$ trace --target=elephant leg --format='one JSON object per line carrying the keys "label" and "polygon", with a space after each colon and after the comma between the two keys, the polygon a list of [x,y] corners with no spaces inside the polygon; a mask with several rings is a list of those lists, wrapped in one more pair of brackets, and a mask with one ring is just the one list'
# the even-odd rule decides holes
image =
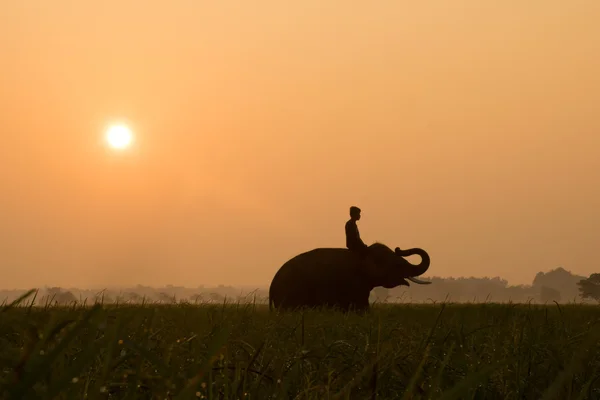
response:
{"label": "elephant leg", "polygon": [[353,301],[349,304],[348,305],[348,309],[356,313],[362,314],[369,311],[370,307],[367,297],[366,301],[365,299],[360,299]]}
{"label": "elephant leg", "polygon": [[356,303],[356,305],[357,309],[365,311],[368,311],[370,307],[369,300],[369,296],[370,292],[369,292],[364,295],[360,296],[360,297]]}

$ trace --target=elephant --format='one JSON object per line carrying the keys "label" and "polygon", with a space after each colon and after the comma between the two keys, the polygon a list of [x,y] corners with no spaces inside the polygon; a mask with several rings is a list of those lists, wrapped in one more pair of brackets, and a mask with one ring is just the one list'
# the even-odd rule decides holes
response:
{"label": "elephant", "polygon": [[[409,286],[408,280],[418,284],[431,284],[414,277],[424,274],[430,266],[430,258],[427,252],[420,248],[401,250],[397,246],[393,252],[387,245],[379,243],[369,245],[369,256],[372,261],[370,265],[364,262],[357,253],[345,248],[317,248],[298,255],[289,260],[281,266],[274,276],[269,289],[269,309],[289,310],[300,308],[332,307],[346,311],[354,310],[360,312],[369,311],[369,295],[372,289],[378,286],[390,289],[402,285]],[[411,255],[420,255],[421,261],[418,265],[414,265],[403,258]]]}

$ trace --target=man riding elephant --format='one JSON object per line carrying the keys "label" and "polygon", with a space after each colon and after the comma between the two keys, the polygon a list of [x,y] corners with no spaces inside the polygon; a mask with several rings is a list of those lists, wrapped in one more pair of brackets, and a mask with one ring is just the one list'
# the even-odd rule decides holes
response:
{"label": "man riding elephant", "polygon": [[372,262],[369,258],[369,248],[362,240],[356,223],[361,217],[361,209],[353,205],[350,209],[350,220],[347,221],[345,225],[346,241],[346,247],[350,250],[356,252],[359,257],[366,263],[370,263]]}
{"label": "man riding elephant", "polygon": [[[381,243],[374,243],[367,247],[361,239],[356,223],[360,218],[361,210],[353,205],[350,209],[350,220],[345,224],[346,238],[346,248],[318,248],[296,255],[283,264],[276,273],[269,288],[269,309],[292,310],[307,307],[336,307],[345,310],[365,311],[369,309],[369,295],[374,288],[379,287],[390,289],[400,286],[409,286],[408,280],[418,284],[431,284],[416,277],[426,273],[430,265],[430,258],[427,252],[419,247],[402,250],[398,247],[393,249]],[[417,266],[404,258],[418,254],[422,260]]]}

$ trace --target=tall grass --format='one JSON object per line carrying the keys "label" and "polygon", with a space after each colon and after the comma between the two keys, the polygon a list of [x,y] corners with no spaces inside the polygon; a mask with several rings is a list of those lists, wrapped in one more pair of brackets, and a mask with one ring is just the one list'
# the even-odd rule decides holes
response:
{"label": "tall grass", "polygon": [[254,304],[192,305],[103,305],[59,307],[47,305],[32,307],[34,291],[0,310],[0,395],[11,399],[398,399],[600,399],[600,307],[580,305],[538,306],[524,304],[434,305],[376,305],[366,316],[323,310],[281,313],[269,312],[267,306]]}

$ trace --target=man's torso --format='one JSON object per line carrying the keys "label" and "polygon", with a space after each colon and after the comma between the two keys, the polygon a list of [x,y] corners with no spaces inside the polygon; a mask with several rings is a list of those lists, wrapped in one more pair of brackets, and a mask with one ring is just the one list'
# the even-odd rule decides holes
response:
{"label": "man's torso", "polygon": [[351,249],[358,247],[361,243],[359,231],[355,221],[351,219],[347,222],[345,226],[346,236],[346,246]]}

